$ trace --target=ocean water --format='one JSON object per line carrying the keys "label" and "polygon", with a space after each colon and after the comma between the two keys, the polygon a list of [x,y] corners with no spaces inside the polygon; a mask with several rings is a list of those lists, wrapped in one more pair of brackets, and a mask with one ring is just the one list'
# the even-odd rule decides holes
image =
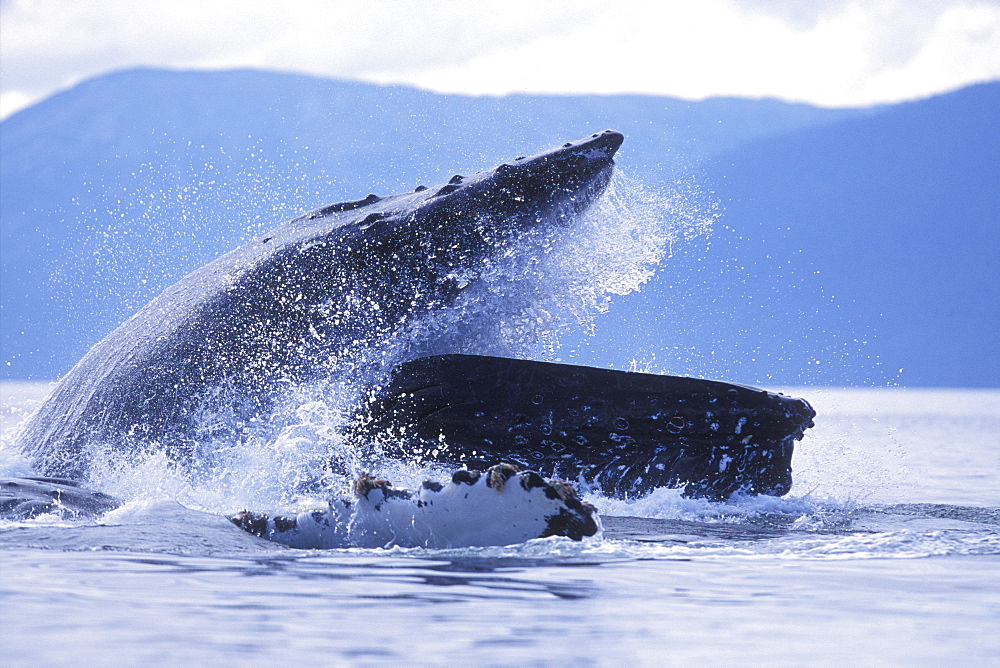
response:
{"label": "ocean water", "polygon": [[[0,665],[299,665],[303,664],[612,665],[998,665],[1000,647],[1000,391],[793,388],[785,392],[808,399],[817,410],[816,426],[796,448],[794,489],[785,498],[746,498],[720,504],[680,498],[676,491],[662,489],[632,503],[589,495],[604,517],[604,534],[579,542],[552,537],[497,548],[293,550],[244,534],[221,516],[226,501],[144,479],[146,490],[100,520],[72,522],[47,517],[0,526]],[[4,383],[1,416],[6,437],[47,392],[45,385]],[[0,448],[0,475],[21,473],[15,452]]]}
{"label": "ocean water", "polygon": [[[51,516],[0,525],[0,665],[441,665],[686,665],[690,664],[845,665],[990,664],[1000,653],[1000,391],[789,388],[786,393],[808,399],[817,410],[816,426],[795,449],[793,490],[784,498],[756,497],[717,503],[682,498],[676,490],[662,489],[629,502],[587,494],[603,517],[603,533],[580,542],[551,537],[503,547],[438,550],[416,548],[295,550],[255,538],[224,517],[243,508],[262,510],[291,501],[337,423],[337,407],[304,389],[288,407],[289,428],[263,446],[212,452],[211,466],[188,476],[156,454],[127,465],[108,457],[92,467],[93,486],[123,499],[125,505],[95,520],[68,521]],[[516,253],[484,275],[453,304],[403,336],[368,350],[377,357],[460,351],[530,357],[551,357],[566,332],[591,330],[612,296],[637,290],[676,244],[709,230],[715,214],[692,195],[652,193],[618,175],[596,209],[530,252]],[[11,431],[30,414],[49,388],[45,385],[5,383],[2,390],[0,475],[27,475],[31,470],[10,444]],[[429,472],[386,462],[384,474],[399,486],[412,488]]]}

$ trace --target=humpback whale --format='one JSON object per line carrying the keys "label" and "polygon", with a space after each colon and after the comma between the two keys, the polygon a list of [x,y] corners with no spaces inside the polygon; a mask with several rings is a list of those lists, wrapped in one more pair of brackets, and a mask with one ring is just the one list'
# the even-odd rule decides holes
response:
{"label": "humpback whale", "polygon": [[237,526],[262,537],[298,547],[353,545],[485,545],[551,535],[579,539],[597,532],[596,510],[577,499],[571,484],[542,476],[574,479],[621,498],[639,495],[661,486],[682,487],[686,495],[722,500],[736,493],[784,495],[790,489],[792,446],[812,424],[814,413],[805,401],[728,383],[476,355],[434,354],[406,342],[435,335],[432,315],[455,304],[481,278],[519,253],[543,252],[552,232],[573,224],[607,189],[623,135],[610,130],[470,176],[457,175],[444,184],[384,198],[375,195],[323,207],[283,224],[182,278],[100,342],[67,374],[15,437],[39,478],[4,480],[0,511],[19,518],[53,510],[90,515],[115,507],[120,501],[82,487],[97,456],[129,463],[150,452],[163,452],[179,466],[197,469],[206,448],[240,445],[280,419],[281,401],[296,389],[336,377],[355,394],[342,435],[362,461],[378,467],[379,457],[464,467],[446,484],[428,482],[417,492],[402,491],[365,473],[356,479],[354,499],[331,501],[326,508],[290,516],[245,511],[230,518]]}
{"label": "humpback whale", "polygon": [[[67,374],[15,438],[40,475],[76,479],[86,478],[93,452],[115,451],[122,456],[159,448],[177,462],[198,458],[199,443],[229,439],[238,442],[254,429],[267,429],[273,405],[288,388],[330,375],[345,374],[382,363],[394,340],[421,326],[421,317],[447,306],[496,261],[552,227],[567,226],[604,192],[613,172],[613,157],[624,139],[620,133],[608,130],[530,157],[522,157],[470,176],[456,175],[445,184],[385,198],[375,196],[329,205],[283,224],[182,278],[101,341]],[[205,421],[205,415],[226,414],[226,420]]]}

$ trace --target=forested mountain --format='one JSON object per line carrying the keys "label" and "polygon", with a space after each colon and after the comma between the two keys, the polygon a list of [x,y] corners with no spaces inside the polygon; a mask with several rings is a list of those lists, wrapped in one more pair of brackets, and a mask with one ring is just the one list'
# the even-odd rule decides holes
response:
{"label": "forested mountain", "polygon": [[94,78],[14,115],[0,123],[0,255],[0,322],[4,375],[12,379],[52,379],[67,371],[86,349],[175,279],[253,235],[305,210],[374,192],[383,195],[429,185],[611,126],[628,136],[617,162],[652,188],[693,182],[723,206],[713,234],[679,246],[644,290],[622,298],[598,321],[597,336],[568,345],[564,360],[623,368],[635,357],[660,371],[687,372],[745,382],[861,384],[894,381],[914,385],[1000,386],[1000,263],[999,84],[984,84],[923,101],[868,109],[832,110],[768,100],[720,99],[692,102],[653,96],[544,96],[468,97],[262,71],[190,72],[131,70]]}

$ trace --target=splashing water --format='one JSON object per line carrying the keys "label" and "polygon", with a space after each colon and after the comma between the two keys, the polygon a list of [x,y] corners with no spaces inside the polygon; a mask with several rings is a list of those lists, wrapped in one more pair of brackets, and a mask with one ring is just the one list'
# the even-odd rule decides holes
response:
{"label": "splashing water", "polygon": [[487,267],[452,306],[430,313],[399,342],[392,363],[423,355],[453,353],[487,354],[527,358],[553,359],[559,349],[561,336],[577,328],[593,332],[595,315],[609,311],[613,295],[627,295],[649,280],[673,243],[709,231],[715,213],[702,211],[678,192],[655,193],[617,170],[604,196],[570,226],[538,230],[507,250]]}
{"label": "splashing water", "polygon": [[257,508],[279,507],[346,488],[347,481],[361,470],[373,470],[404,486],[419,484],[429,469],[379,458],[378,451],[360,453],[346,446],[339,433],[367,389],[397,363],[429,354],[471,353],[530,358],[554,359],[560,346],[560,337],[579,328],[592,334],[596,315],[608,311],[613,296],[628,294],[647,282],[674,244],[709,231],[715,212],[702,206],[683,188],[656,193],[617,171],[603,197],[569,226],[549,226],[523,238],[486,263],[485,268],[463,288],[453,304],[414,317],[407,327],[380,337],[369,334],[346,347],[351,356],[341,372],[304,384],[289,387],[265,424],[253,425],[241,443],[231,439],[231,428],[239,423],[238,410],[221,401],[202,410],[199,416],[194,463],[187,462],[182,470],[161,454],[149,454],[139,461],[122,462],[116,455],[96,452],[90,480],[104,490],[128,498],[171,498],[196,508],[227,511],[238,505]]}

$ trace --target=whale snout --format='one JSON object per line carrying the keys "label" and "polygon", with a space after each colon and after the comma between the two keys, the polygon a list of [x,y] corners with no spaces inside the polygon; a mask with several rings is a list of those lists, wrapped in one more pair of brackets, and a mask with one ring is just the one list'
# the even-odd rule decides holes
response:
{"label": "whale snout", "polygon": [[589,140],[586,140],[587,150],[594,155],[601,154],[601,157],[612,158],[624,141],[624,134],[609,129],[601,133],[594,134]]}
{"label": "whale snout", "polygon": [[610,161],[621,146],[624,140],[624,135],[611,129],[600,133],[596,133],[584,139],[573,142],[569,142],[563,146],[559,152],[564,155],[573,159],[583,158],[588,161]]}

